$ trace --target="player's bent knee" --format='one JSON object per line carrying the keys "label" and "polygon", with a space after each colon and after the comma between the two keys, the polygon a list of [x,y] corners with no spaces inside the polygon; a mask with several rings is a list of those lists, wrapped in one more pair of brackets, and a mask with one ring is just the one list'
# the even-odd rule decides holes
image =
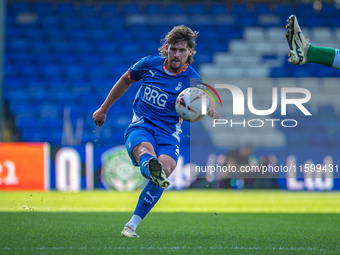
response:
{"label": "player's bent knee", "polygon": [[149,154],[153,156],[155,156],[155,153],[152,144],[148,142],[143,142],[134,147],[132,153],[138,163],[137,159],[138,161],[140,157],[140,156],[144,154]]}

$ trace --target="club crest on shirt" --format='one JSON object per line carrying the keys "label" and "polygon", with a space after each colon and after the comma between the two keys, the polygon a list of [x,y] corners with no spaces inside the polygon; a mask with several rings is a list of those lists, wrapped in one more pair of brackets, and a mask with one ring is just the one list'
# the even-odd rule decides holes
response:
{"label": "club crest on shirt", "polygon": [[151,70],[148,71],[151,73],[152,77],[154,77],[154,75],[158,72],[154,72]]}
{"label": "club crest on shirt", "polygon": [[176,92],[177,91],[181,89],[182,85],[182,83],[180,81],[177,86],[178,87],[175,87]]}

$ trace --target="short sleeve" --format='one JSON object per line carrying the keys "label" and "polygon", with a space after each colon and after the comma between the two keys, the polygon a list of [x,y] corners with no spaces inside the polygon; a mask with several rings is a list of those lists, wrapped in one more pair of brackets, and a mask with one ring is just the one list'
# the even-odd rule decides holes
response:
{"label": "short sleeve", "polygon": [[128,76],[131,81],[136,82],[142,79],[142,70],[143,62],[144,62],[146,58],[147,57],[143,58],[133,65],[128,69]]}

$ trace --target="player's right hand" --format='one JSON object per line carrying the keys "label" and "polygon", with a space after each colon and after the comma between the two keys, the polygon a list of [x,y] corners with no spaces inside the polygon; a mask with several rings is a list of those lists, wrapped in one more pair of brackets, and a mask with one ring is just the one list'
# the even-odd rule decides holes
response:
{"label": "player's right hand", "polygon": [[94,112],[93,117],[93,118],[95,125],[102,126],[104,123],[106,119],[106,111],[105,111],[100,108]]}

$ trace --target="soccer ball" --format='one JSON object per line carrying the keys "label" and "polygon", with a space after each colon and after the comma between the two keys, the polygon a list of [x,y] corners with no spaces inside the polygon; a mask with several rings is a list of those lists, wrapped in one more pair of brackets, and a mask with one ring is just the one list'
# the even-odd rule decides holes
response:
{"label": "soccer ball", "polygon": [[175,106],[177,114],[183,119],[190,122],[196,122],[202,119],[205,115],[202,114],[202,98],[206,96],[206,106],[207,108],[206,113],[208,113],[208,110],[210,106],[208,97],[209,98],[208,94],[204,91],[198,88],[187,88],[180,93],[177,98]]}

